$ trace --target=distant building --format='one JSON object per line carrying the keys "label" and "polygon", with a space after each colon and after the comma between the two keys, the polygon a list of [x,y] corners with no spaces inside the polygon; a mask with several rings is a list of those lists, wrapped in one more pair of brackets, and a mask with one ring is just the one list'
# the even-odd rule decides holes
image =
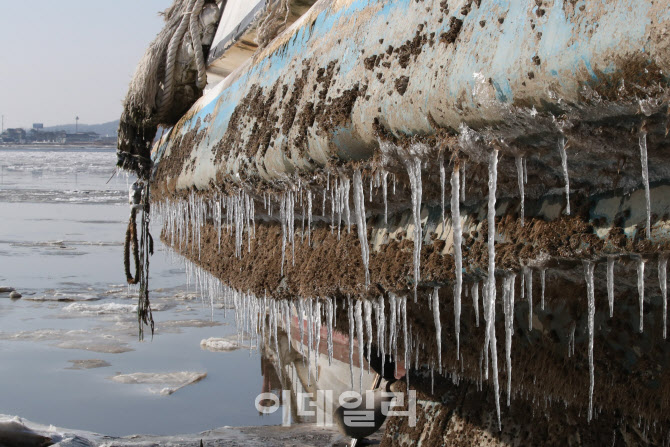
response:
{"label": "distant building", "polygon": [[66,143],[70,144],[73,143],[92,143],[97,141],[100,139],[100,135],[95,132],[79,132],[71,134],[66,134]]}
{"label": "distant building", "polygon": [[12,128],[8,129],[0,135],[0,140],[4,143],[25,144],[27,135],[25,130],[21,128]]}
{"label": "distant building", "polygon": [[32,143],[44,143],[65,144],[67,135],[65,130],[57,131],[43,131],[38,129],[32,128],[28,136],[28,140]]}
{"label": "distant building", "polygon": [[32,128],[27,132],[25,129],[17,128],[8,129],[4,132],[0,134],[0,144],[47,144],[70,145],[91,145],[112,146],[116,144],[116,137],[104,137],[95,132],[86,132],[68,133],[64,130],[58,130],[54,131],[44,130],[42,123],[34,123]]}

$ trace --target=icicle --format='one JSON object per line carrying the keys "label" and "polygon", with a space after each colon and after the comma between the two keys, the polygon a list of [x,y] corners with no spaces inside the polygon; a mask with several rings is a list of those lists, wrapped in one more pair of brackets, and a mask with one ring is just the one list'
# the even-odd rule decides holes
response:
{"label": "icicle", "polygon": [[498,153],[498,149],[493,149],[490,158],[488,187],[489,185],[488,206],[488,252],[489,256],[487,305],[489,309],[488,313],[487,332],[490,334],[489,339],[491,354],[491,363],[497,416],[499,430],[501,425],[500,412],[500,403],[497,358],[497,351],[495,331],[495,299],[496,295],[495,278],[495,228],[497,173]]}
{"label": "icicle", "polygon": [[644,302],[644,275],[645,261],[639,257],[637,265],[637,285],[639,297],[639,305],[640,321],[639,332],[642,333],[643,331],[644,316],[643,312]]}
{"label": "icicle", "polygon": [[[400,300],[400,312],[402,317],[403,331],[404,355],[404,363],[406,368],[406,372],[410,370],[409,361],[409,348],[410,342],[408,334],[407,318],[407,314],[406,309],[407,298],[403,296]],[[409,374],[406,374],[405,376],[407,384],[409,390]]]}
{"label": "icicle", "polygon": [[305,209],[305,205],[303,201],[303,196],[301,192],[300,194],[300,205],[302,210],[301,217],[301,243],[304,243],[305,229],[305,222],[306,216]]}
{"label": "icicle", "polygon": [[297,318],[299,327],[300,341],[300,353],[304,355],[304,347],[303,349],[304,343],[304,325],[303,321],[304,309],[304,300],[299,298],[298,303],[298,314]]}
{"label": "icicle", "polygon": [[573,320],[571,327],[570,336],[568,342],[568,357],[572,357],[574,356],[575,348],[575,333],[576,325],[574,321]]}
{"label": "icicle", "polygon": [[523,267],[523,274],[525,278],[526,292],[528,300],[528,304],[529,308],[528,313],[528,323],[529,331],[532,331],[533,325],[533,310],[532,287],[532,270],[528,267]]}
{"label": "icicle", "polygon": [[341,229],[342,213],[343,208],[342,207],[342,187],[341,182],[338,187],[338,178],[335,178],[335,185],[333,189],[334,193],[334,211],[337,215],[337,240],[340,240]]}
{"label": "icicle", "polygon": [[461,202],[465,204],[466,196],[466,162],[462,161],[460,167],[461,165],[461,183]]}
{"label": "icicle", "polygon": [[615,260],[614,256],[608,256],[607,261],[607,285],[609,308],[609,315],[611,319],[613,317],[614,295],[614,260]]}
{"label": "icicle", "polygon": [[326,189],[325,189],[321,192],[323,193],[322,198],[322,217],[325,218],[326,216]]}
{"label": "icicle", "polygon": [[667,270],[668,256],[665,254],[660,254],[658,261],[658,275],[660,287],[662,293],[663,309],[663,338],[666,339],[667,331]]}
{"label": "icicle", "polygon": [[280,219],[282,226],[282,248],[281,271],[281,276],[283,276],[284,270],[285,255],[287,238],[286,205],[286,201],[283,193],[280,199]]}
{"label": "icicle", "polygon": [[527,165],[527,161],[525,158],[523,161],[524,183],[525,185],[528,181],[528,174]]}
{"label": "icicle", "polygon": [[329,366],[332,365],[333,353],[333,320],[334,316],[333,307],[333,303],[332,299],[326,299],[326,307],[327,329],[327,342],[328,352]]}
{"label": "icicle", "polygon": [[[372,304],[369,300],[365,300],[364,305],[364,317],[366,330],[367,350],[368,372],[370,372],[371,353],[372,339]],[[362,370],[362,363],[361,368]]]}
{"label": "icicle", "polygon": [[472,287],[471,292],[475,314],[476,327],[479,327],[479,282],[475,282]]}
{"label": "icicle", "polygon": [[[286,327],[287,337],[289,341],[292,340],[291,335],[292,318],[291,311],[291,304],[287,299],[284,303],[286,318]],[[289,348],[289,352],[292,348],[292,343],[290,342],[288,344]]]}
{"label": "icicle", "polygon": [[382,173],[382,186],[383,190],[384,208],[384,224],[387,225],[388,221],[388,204],[387,199],[388,191],[387,180],[388,172],[384,170]]}
{"label": "icicle", "polygon": [[[349,203],[350,189],[350,180],[344,176],[343,183],[344,187],[343,192],[343,202],[345,217],[347,224],[347,230],[349,234],[351,231],[351,215]],[[364,208],[363,209],[363,215],[365,215]]]}
{"label": "icicle", "polygon": [[[441,216],[443,225],[445,221],[445,192],[446,174],[444,164],[444,156],[442,152],[440,152],[438,163],[439,163],[439,170],[441,189]],[[453,180],[453,174],[452,177]],[[453,197],[453,191],[452,194]]]}
{"label": "icicle", "polygon": [[[331,234],[333,234],[335,226],[335,221],[336,205],[335,196],[337,187],[335,186],[331,188],[330,189],[331,213],[330,222],[331,230]],[[335,178],[335,182],[337,185],[337,178]]]}
{"label": "icicle", "polygon": [[561,135],[558,141],[558,147],[561,157],[562,168],[565,182],[566,206],[566,214],[570,216],[570,196],[569,177],[567,161],[567,155],[565,147],[565,138]]}
{"label": "icicle", "polygon": [[308,246],[311,246],[311,237],[312,215],[312,191],[308,189],[307,193],[308,213],[308,225],[307,229],[308,241]]}
{"label": "icicle", "polygon": [[485,340],[483,352],[484,362],[484,379],[488,381],[489,375],[489,357],[490,333],[488,324],[489,318],[488,293],[489,292],[488,279],[486,279],[482,287],[482,297],[483,315],[485,323]]}
{"label": "icicle", "polygon": [[353,391],[354,385],[353,359],[354,343],[354,331],[355,327],[354,316],[354,311],[351,299],[349,296],[347,305],[348,309],[349,329],[349,361],[351,381],[351,388]]}
{"label": "icicle", "polygon": [[318,365],[319,357],[319,350],[321,338],[321,301],[317,298],[315,307],[313,321],[314,319],[315,327],[314,331],[315,333],[315,345],[314,349],[315,365],[316,380],[318,381],[319,377],[319,363]]}
{"label": "icicle", "polygon": [[513,330],[514,314],[514,292],[516,275],[511,273],[504,278],[503,289],[503,306],[505,321],[506,343],[505,341],[507,371],[507,406],[510,407],[511,397],[511,382],[512,372],[511,351]]}
{"label": "icicle", "polygon": [[414,268],[414,301],[417,302],[417,294],[418,284],[420,280],[420,260],[422,241],[421,210],[422,190],[421,167],[421,159],[417,156],[405,160],[407,170],[410,181],[412,207],[414,223],[414,252],[413,256]]}
{"label": "icicle", "polygon": [[541,310],[545,310],[545,298],[546,278],[546,270],[547,269],[543,268],[540,270],[541,286]]}
{"label": "icicle", "polygon": [[647,142],[647,134],[644,130],[640,132],[639,139],[640,156],[642,172],[642,177],[644,185],[645,191],[646,215],[646,235],[647,239],[650,239],[651,223],[651,212],[650,208],[651,204],[650,199],[649,174],[648,169]]}
{"label": "icicle", "polygon": [[382,357],[381,375],[384,376],[384,369],[386,357],[386,348],[385,325],[385,306],[384,297],[380,296],[378,300],[378,316],[377,321],[378,349],[380,349],[381,359]]}
{"label": "icicle", "polygon": [[460,328],[461,306],[462,278],[462,232],[460,217],[460,210],[459,197],[460,189],[459,166],[455,165],[452,173],[451,182],[451,211],[453,234],[453,243],[456,281],[455,285],[454,294],[455,333],[457,350],[456,351],[456,358],[460,360]]}
{"label": "icicle", "polygon": [[594,343],[594,323],[595,309],[594,286],[594,263],[591,261],[584,261],[585,274],[587,285],[588,311],[588,321],[589,343],[588,350],[590,382],[589,393],[588,421],[590,422],[592,418],[593,410],[594,375],[594,357],[593,353]]}
{"label": "icicle", "polygon": [[516,156],[515,160],[517,172],[517,177],[520,199],[521,203],[520,210],[520,214],[521,226],[524,226],[525,207],[524,206],[525,195],[524,192],[524,169],[523,165],[524,159],[520,156]]}
{"label": "icicle", "polygon": [[370,282],[369,269],[369,249],[367,239],[367,230],[365,212],[365,206],[363,192],[362,180],[360,170],[355,170],[353,179],[354,199],[357,229],[358,231],[359,241],[361,245],[362,257],[365,273],[365,287],[367,288]]}
{"label": "icicle", "polygon": [[390,308],[389,319],[389,325],[388,348],[389,355],[393,352],[396,345],[396,326],[397,316],[396,312],[397,308],[396,304],[397,298],[395,294],[389,292],[389,304]]}
{"label": "icicle", "polygon": [[364,360],[364,343],[362,309],[362,303],[360,300],[356,300],[355,309],[355,316],[356,330],[358,345],[359,373],[360,373],[359,382],[359,393],[362,394],[362,385],[364,366],[363,362]]}
{"label": "icicle", "polygon": [[295,196],[293,192],[289,192],[290,206],[289,212],[290,214],[289,227],[290,233],[290,237],[292,253],[292,266],[295,266],[295,206]]}
{"label": "icicle", "polygon": [[306,359],[307,357],[308,387],[311,383],[311,355],[313,348],[313,301],[310,297],[308,300],[308,305],[306,310],[307,316],[307,336],[308,340],[307,345],[307,352]]}
{"label": "icicle", "polygon": [[371,176],[370,180],[369,189],[369,202],[372,202],[373,186],[373,180]]}
{"label": "icicle", "polygon": [[435,287],[433,291],[432,298],[432,305],[435,327],[437,347],[438,361],[438,370],[441,374],[442,369],[441,352],[442,352],[441,341],[441,323],[440,319],[439,298],[439,288]]}

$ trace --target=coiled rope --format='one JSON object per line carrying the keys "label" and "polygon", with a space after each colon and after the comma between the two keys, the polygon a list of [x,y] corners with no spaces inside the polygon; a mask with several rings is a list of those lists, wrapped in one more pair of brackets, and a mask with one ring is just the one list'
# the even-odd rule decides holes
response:
{"label": "coiled rope", "polygon": [[204,89],[207,84],[207,76],[203,50],[202,49],[201,34],[202,30],[201,29],[199,17],[204,5],[204,0],[196,0],[190,15],[189,30],[191,37],[192,46],[194,51],[196,67],[198,75],[196,85],[200,89]]}
{"label": "coiled rope", "polygon": [[168,46],[165,71],[165,77],[163,83],[163,88],[158,101],[158,116],[160,120],[168,114],[173,102],[174,95],[175,73],[175,67],[177,59],[177,53],[184,41],[184,37],[188,27],[193,48],[198,75],[196,84],[201,90],[206,86],[207,78],[206,69],[200,35],[201,29],[199,21],[199,17],[204,5],[204,0],[191,0],[188,6],[187,11],[183,13],[180,23],[171,38]]}
{"label": "coiled rope", "polygon": [[[139,259],[138,242],[136,226],[136,219],[137,211],[135,208],[131,208],[131,212],[125,237],[124,252],[124,268],[127,281],[128,284],[137,284],[139,281],[139,266],[140,262]],[[132,246],[135,269],[135,276],[132,275],[130,269],[130,252]]]}
{"label": "coiled rope", "polygon": [[[154,323],[149,298],[149,272],[150,256],[154,254],[153,239],[150,233],[150,191],[149,182],[140,181],[134,183],[130,188],[129,195],[131,210],[124,245],[124,268],[128,284],[139,284],[139,294],[137,311],[139,327],[139,336],[141,341],[144,337],[144,326],[150,326],[152,337],[154,333]],[[138,242],[137,227],[137,212],[142,210],[141,233]],[[135,276],[130,273],[130,252],[132,250],[135,266]]]}

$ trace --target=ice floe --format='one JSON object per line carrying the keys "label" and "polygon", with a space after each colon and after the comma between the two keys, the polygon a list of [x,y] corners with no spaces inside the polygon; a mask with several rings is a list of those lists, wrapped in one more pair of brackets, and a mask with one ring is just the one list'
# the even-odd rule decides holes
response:
{"label": "ice floe", "polygon": [[140,384],[155,385],[148,388],[150,392],[166,396],[174,393],[180,389],[203,380],[207,376],[207,372],[196,372],[180,371],[182,372],[158,373],[142,373],[142,372],[127,374],[119,374],[108,378],[115,382],[125,384]]}

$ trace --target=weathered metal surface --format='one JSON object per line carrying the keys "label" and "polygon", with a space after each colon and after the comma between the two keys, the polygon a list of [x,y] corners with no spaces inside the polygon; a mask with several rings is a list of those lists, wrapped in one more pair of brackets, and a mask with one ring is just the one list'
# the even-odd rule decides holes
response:
{"label": "weathered metal surface", "polygon": [[[160,163],[179,152],[187,169],[175,169],[168,173],[178,188],[206,188],[212,180],[228,182],[273,180],[322,167],[332,160],[363,160],[371,158],[378,148],[374,122],[396,135],[426,135],[443,128],[457,132],[462,123],[485,132],[485,136],[504,139],[511,152],[531,146],[554,146],[559,129],[554,117],[561,117],[560,123],[588,122],[601,124],[609,119],[633,118],[639,111],[638,99],[662,97],[670,62],[667,33],[670,17],[666,2],[622,0],[591,3],[547,0],[533,3],[509,1],[340,1],[321,1],[294,26],[198,102],[174,130]],[[199,136],[180,152],[175,150],[189,131]],[[468,157],[477,159],[480,151],[463,143],[458,149]]]}
{"label": "weathered metal surface", "polygon": [[[250,58],[258,49],[258,27],[263,24],[264,16],[270,4],[277,3],[277,0],[272,1],[264,0],[227,0],[225,7],[225,12],[216,33],[207,61],[210,85],[215,85]],[[289,0],[288,5],[288,11],[279,11],[281,18],[285,20],[277,30],[284,27],[288,27],[293,23],[312,6],[315,0]]]}

